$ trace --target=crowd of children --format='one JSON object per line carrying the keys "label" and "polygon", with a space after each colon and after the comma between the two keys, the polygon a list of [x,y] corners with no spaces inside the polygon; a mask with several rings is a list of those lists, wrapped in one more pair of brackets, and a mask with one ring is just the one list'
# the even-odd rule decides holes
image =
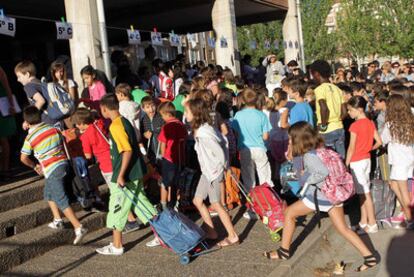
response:
{"label": "crowd of children", "polygon": [[[390,174],[383,172],[384,181],[388,182],[400,203],[402,214],[388,220],[399,223],[405,222],[408,229],[414,228],[411,212],[411,182],[414,165],[414,146],[413,83],[407,78],[395,79],[386,83],[369,80],[358,74],[356,81],[334,84],[331,80],[331,67],[326,61],[316,61],[310,66],[309,77],[290,73],[293,69],[284,67],[271,55],[263,62],[267,69],[266,88],[234,76],[230,69],[199,63],[190,76],[185,76],[188,71],[178,60],[175,64],[154,60],[151,74],[145,74],[138,86],[125,83],[118,83],[112,94],[90,65],[80,71],[86,87],[80,98],[73,96],[77,109],[63,119],[68,129],[75,128],[85,159],[90,163],[97,162],[110,191],[107,227],[113,230],[113,243],[96,251],[105,255],[119,255],[123,253],[122,232],[138,229],[140,225],[136,216],[143,225],[158,212],[153,204],[159,204],[159,210],[176,208],[179,200],[179,175],[191,158],[191,152],[197,156],[195,167],[201,176],[196,186],[193,203],[203,219],[208,239],[216,240],[218,236],[211,219],[212,211],[218,215],[227,232],[227,238],[217,243],[221,248],[239,243],[239,238],[230,219],[225,200],[225,176],[232,166],[241,167],[241,180],[248,192],[258,184],[266,184],[279,189],[279,169],[286,160],[292,160],[302,186],[306,183],[312,185],[303,194],[303,198],[287,208],[281,247],[275,252],[264,253],[270,259],[288,259],[291,254],[289,250],[297,217],[318,209],[329,214],[338,232],[354,245],[365,258],[365,263],[358,270],[366,270],[379,262],[353,230],[373,233],[378,231],[373,200],[370,193],[372,169],[378,166],[376,161],[379,156],[387,156]],[[29,131],[22,150],[22,162],[46,177],[45,198],[49,202],[54,218],[49,228],[61,227],[60,209],[74,226],[76,235],[75,244],[79,242],[86,231],[80,224],[70,207],[64,191],[64,173],[69,164],[64,151],[64,140],[57,129],[50,126],[59,122],[48,117],[46,100],[42,95],[42,83],[35,78],[36,72],[32,62],[20,62],[15,69],[18,79],[23,85],[31,106],[25,109],[23,127]],[[332,148],[339,154],[354,176],[361,212],[359,224],[351,229],[345,223],[342,204],[334,205],[321,193],[313,197],[330,172],[315,152],[322,147]],[[146,196],[143,180],[149,165],[161,174],[159,203],[151,203]],[[58,65],[52,65],[54,81],[73,95],[75,85],[65,77],[65,69]],[[122,190],[139,200],[140,209],[134,209]],[[248,219],[257,219],[256,214],[249,210],[243,216]],[[156,246],[161,243],[156,236],[147,246]],[[29,158],[33,152],[38,162]],[[97,191],[96,200],[101,200]]]}

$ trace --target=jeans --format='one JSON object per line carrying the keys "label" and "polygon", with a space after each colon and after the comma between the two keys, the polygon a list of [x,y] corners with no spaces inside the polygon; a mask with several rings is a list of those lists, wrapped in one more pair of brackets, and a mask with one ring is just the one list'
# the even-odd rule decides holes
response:
{"label": "jeans", "polygon": [[51,201],[55,202],[61,211],[63,211],[69,207],[69,200],[66,194],[65,189],[65,182],[68,170],[68,164],[63,164],[54,169],[52,173],[45,179],[44,196],[45,201]]}
{"label": "jeans", "polygon": [[345,158],[345,134],[344,129],[338,129],[336,130],[328,133],[322,134],[322,136],[325,142],[325,146],[331,148],[337,152],[344,160]]}

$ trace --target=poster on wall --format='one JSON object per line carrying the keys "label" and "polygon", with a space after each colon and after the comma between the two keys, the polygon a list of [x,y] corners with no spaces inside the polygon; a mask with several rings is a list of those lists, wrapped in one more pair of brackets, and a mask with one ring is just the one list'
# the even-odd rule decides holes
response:
{"label": "poster on wall", "polygon": [[181,40],[179,35],[172,33],[170,33],[169,36],[170,45],[174,47],[179,47],[181,43]]}
{"label": "poster on wall", "polygon": [[210,48],[215,48],[216,41],[214,37],[208,37],[208,44]]}
{"label": "poster on wall", "polygon": [[1,34],[14,37],[15,36],[16,28],[16,23],[15,18],[14,18],[3,16],[1,17],[0,18],[0,34]]}
{"label": "poster on wall", "polygon": [[271,45],[270,40],[265,40],[264,43],[264,49],[270,49],[271,47]]}
{"label": "poster on wall", "polygon": [[129,29],[127,30],[128,38],[128,43],[132,45],[136,45],[141,43],[141,39],[140,32],[137,30],[133,30]]}
{"label": "poster on wall", "polygon": [[153,45],[155,45],[162,46],[163,44],[161,33],[157,32],[151,32],[151,41]]}
{"label": "poster on wall", "polygon": [[67,40],[72,38],[73,36],[73,31],[72,24],[67,22],[56,22],[57,38],[59,40]]}
{"label": "poster on wall", "polygon": [[273,43],[275,49],[278,50],[279,50],[279,40],[275,39]]}
{"label": "poster on wall", "polygon": [[228,46],[228,42],[226,38],[225,37],[221,37],[220,42],[220,47],[223,48],[227,48]]}

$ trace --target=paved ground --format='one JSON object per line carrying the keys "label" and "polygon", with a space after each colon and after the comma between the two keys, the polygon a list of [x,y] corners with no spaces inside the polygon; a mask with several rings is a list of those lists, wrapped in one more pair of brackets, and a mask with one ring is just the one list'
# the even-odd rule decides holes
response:
{"label": "paved ground", "polygon": [[[98,247],[106,245],[112,239],[109,231],[103,229],[88,235],[84,246],[62,246],[51,251],[42,256],[29,261],[17,267],[4,275],[9,276],[114,276],[118,275],[129,276],[272,276],[313,276],[315,267],[328,268],[331,261],[345,261],[348,265],[346,276],[395,276],[402,277],[414,276],[414,261],[412,257],[414,242],[414,232],[407,232],[403,230],[386,229],[369,236],[362,236],[365,241],[372,243],[380,254],[382,259],[381,265],[363,274],[354,273],[353,269],[362,263],[362,259],[356,251],[340,237],[336,233],[327,219],[322,219],[322,227],[318,230],[315,220],[308,217],[307,228],[298,227],[297,238],[295,242],[297,249],[293,258],[287,262],[279,262],[269,261],[261,256],[263,251],[276,248],[279,244],[271,242],[266,230],[260,222],[248,221],[242,217],[243,210],[234,210],[232,213],[236,228],[243,240],[240,246],[219,250],[204,256],[200,256],[187,266],[183,266],[179,264],[178,256],[160,247],[148,250],[144,243],[153,238],[149,229],[139,231],[125,235],[125,247],[127,251],[122,257],[108,257],[97,255],[94,250]],[[316,276],[332,276],[328,274]],[[290,274],[286,269],[291,268]]]}

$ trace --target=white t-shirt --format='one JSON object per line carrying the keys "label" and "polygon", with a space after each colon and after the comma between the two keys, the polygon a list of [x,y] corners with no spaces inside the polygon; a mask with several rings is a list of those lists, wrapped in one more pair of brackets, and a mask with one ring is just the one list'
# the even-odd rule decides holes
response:
{"label": "white t-shirt", "polygon": [[381,134],[381,138],[384,145],[388,144],[388,161],[390,165],[414,166],[414,145],[405,145],[398,142],[392,138],[388,122],[384,127],[384,128]]}
{"label": "white t-shirt", "polygon": [[136,102],[132,101],[120,101],[119,104],[119,110],[120,114],[124,117],[131,123],[134,128],[137,138],[138,141],[140,141],[140,111],[139,106]]}
{"label": "white t-shirt", "polygon": [[[77,86],[73,80],[71,79],[66,80],[68,81],[68,86],[69,90],[70,88],[74,88],[77,87]],[[59,83],[62,87],[64,83],[64,81],[62,80],[60,80]]]}

